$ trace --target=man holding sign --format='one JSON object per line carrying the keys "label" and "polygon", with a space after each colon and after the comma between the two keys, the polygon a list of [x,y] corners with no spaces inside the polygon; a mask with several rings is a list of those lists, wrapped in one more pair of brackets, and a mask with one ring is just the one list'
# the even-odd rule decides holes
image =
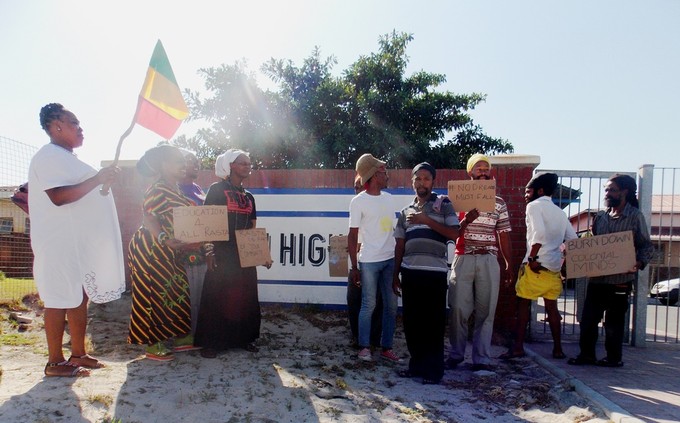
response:
{"label": "man holding sign", "polygon": [[[496,195],[493,211],[481,211],[475,208],[461,216],[459,236],[456,243],[456,253],[452,266],[449,285],[449,301],[451,312],[449,335],[451,348],[446,364],[448,368],[454,368],[463,361],[468,337],[468,320],[474,311],[475,316],[472,352],[473,368],[479,370],[488,369],[491,361],[490,352],[494,317],[499,293],[501,274],[498,257],[499,251],[505,262],[504,280],[509,284],[513,280],[510,235],[511,228],[506,202]],[[467,172],[473,181],[489,181],[491,166],[489,159],[481,154],[474,154],[467,162]]]}
{"label": "man holding sign", "polygon": [[[604,188],[606,211],[599,211],[592,224],[593,235],[601,235],[632,230],[636,263],[629,272],[590,278],[587,290],[582,318],[580,322],[580,352],[578,356],[569,360],[568,363],[574,365],[597,365],[607,367],[623,367],[622,354],[622,345],[625,323],[625,317],[629,304],[629,295],[638,270],[644,269],[651,257],[653,249],[645,219],[638,207],[636,195],[637,186],[635,180],[627,175],[616,174],[609,178]],[[604,315],[605,319],[605,348],[608,355],[602,359],[597,361],[595,352],[598,335],[598,325]]]}

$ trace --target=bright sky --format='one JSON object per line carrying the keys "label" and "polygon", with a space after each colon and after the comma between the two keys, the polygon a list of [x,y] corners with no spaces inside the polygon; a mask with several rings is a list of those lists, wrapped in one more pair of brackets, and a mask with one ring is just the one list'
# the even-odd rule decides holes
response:
{"label": "bright sky", "polygon": [[[85,131],[85,145],[76,151],[81,159],[94,165],[113,158],[118,140],[132,120],[136,102],[156,40],[162,40],[180,87],[204,91],[198,68],[220,66],[245,57],[254,72],[269,58],[291,59],[299,66],[317,45],[323,56],[337,56],[336,75],[357,59],[378,50],[378,37],[394,30],[412,33],[415,37],[407,51],[410,58],[409,74],[418,70],[446,74],[448,82],[441,88],[458,93],[481,92],[489,97],[471,114],[490,136],[506,138],[515,146],[515,153],[541,156],[540,168],[553,169],[636,171],[641,164],[680,168],[680,2],[676,0],[577,0],[565,2],[538,0],[423,1],[387,0],[304,0],[232,2],[228,1],[98,1],[2,0],[0,6],[0,78],[2,85],[0,108],[0,135],[36,146],[49,142],[37,119],[41,106],[58,101],[77,114]],[[122,147],[121,159],[136,159],[161,138],[137,125]],[[184,124],[177,133],[193,135],[197,127]],[[261,87],[272,86],[263,76],[259,75]]]}

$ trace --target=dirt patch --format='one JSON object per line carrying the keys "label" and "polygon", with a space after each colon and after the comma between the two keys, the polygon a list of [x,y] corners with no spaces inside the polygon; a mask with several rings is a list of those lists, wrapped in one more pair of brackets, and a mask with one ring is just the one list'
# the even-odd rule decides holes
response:
{"label": "dirt patch", "polygon": [[[531,421],[538,422],[603,422],[607,420],[578,395],[529,358],[496,363],[493,372],[473,372],[468,362],[447,372],[440,385],[422,385],[418,379],[400,379],[395,373],[407,363],[361,362],[349,344],[349,331],[345,312],[323,310],[317,307],[285,307],[264,305],[259,354],[235,349],[222,353],[215,359],[204,359],[196,352],[181,353],[170,363],[150,362],[144,358],[143,347],[125,344],[130,306],[129,295],[120,300],[105,305],[90,305],[89,338],[94,354],[106,362],[107,368],[93,371],[92,377],[76,379],[43,378],[46,352],[40,307],[27,306],[27,313],[35,319],[23,334],[7,319],[2,319],[2,334],[33,338],[33,344],[2,345],[0,349],[1,372],[0,389],[0,420],[42,422],[99,422],[120,421],[125,423],[155,421],[256,422],[300,422],[304,421],[497,422]],[[406,359],[408,355],[400,323],[395,338],[395,351]],[[496,356],[504,350],[500,347],[494,347]]]}

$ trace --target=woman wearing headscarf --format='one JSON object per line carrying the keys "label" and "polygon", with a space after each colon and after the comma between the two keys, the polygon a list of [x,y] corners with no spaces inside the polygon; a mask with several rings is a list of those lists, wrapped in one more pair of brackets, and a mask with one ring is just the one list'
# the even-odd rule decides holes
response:
{"label": "woman wearing headscarf", "polygon": [[258,352],[255,342],[259,337],[261,316],[257,284],[257,273],[255,267],[241,267],[235,234],[236,230],[250,229],[256,227],[256,207],[253,195],[242,187],[242,183],[250,175],[252,166],[249,154],[242,150],[230,149],[218,157],[215,164],[215,174],[222,180],[211,185],[206,196],[205,205],[214,205],[227,206],[228,214],[229,241],[214,241],[214,264],[209,266],[204,282],[196,336],[196,344],[202,347],[201,355],[206,358],[215,358],[218,351],[230,348],[243,348],[251,352]]}
{"label": "woman wearing headscarf", "polygon": [[[40,297],[45,306],[44,323],[48,347],[48,362],[44,371],[46,376],[76,377],[89,375],[89,370],[104,367],[103,363],[87,354],[85,347],[88,299],[96,303],[105,303],[119,298],[125,289],[122,244],[116,209],[112,196],[101,196],[97,187],[114,182],[119,171],[118,167],[107,167],[98,171],[78,159],[73,150],[83,145],[83,131],[75,115],[58,103],[50,103],[40,110],[40,123],[51,141],[41,148],[32,159],[29,167],[31,235],[31,243],[35,258],[33,272]],[[68,320],[72,356],[66,361],[62,348],[66,320]]]}
{"label": "woman wearing headscarf", "polygon": [[[131,271],[132,287],[132,307],[128,343],[147,345],[146,358],[157,361],[169,361],[174,358],[173,353],[195,349],[191,332],[191,310],[189,286],[184,268],[178,257],[179,252],[200,247],[197,243],[185,243],[174,238],[173,225],[173,208],[193,205],[190,201],[181,194],[177,185],[185,172],[185,160],[179,149],[166,144],[155,147],[147,151],[137,164],[137,169],[141,175],[156,178],[146,192],[143,203],[143,226],[139,228],[130,241],[128,256]],[[175,338],[173,351],[165,345],[165,341]]]}

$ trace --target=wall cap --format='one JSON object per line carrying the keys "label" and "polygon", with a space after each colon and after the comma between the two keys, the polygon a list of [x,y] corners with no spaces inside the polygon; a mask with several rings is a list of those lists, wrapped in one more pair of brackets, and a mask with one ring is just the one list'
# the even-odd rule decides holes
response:
{"label": "wall cap", "polygon": [[538,166],[541,161],[540,156],[536,155],[518,154],[500,154],[498,155],[488,156],[490,160],[492,165],[497,166],[510,166],[529,165]]}

